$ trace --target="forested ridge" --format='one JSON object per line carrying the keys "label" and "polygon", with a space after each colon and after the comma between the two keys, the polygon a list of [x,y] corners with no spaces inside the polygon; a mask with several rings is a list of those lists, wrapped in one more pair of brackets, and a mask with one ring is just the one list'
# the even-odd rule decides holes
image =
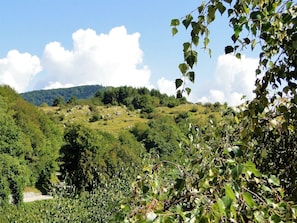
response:
{"label": "forested ridge", "polygon": [[98,90],[103,89],[104,89],[104,87],[99,85],[88,85],[84,86],[80,86],[68,88],[51,89],[45,90],[37,90],[23,93],[19,94],[27,101],[37,106],[39,106],[44,103],[45,104],[52,105],[55,99],[59,99],[64,101],[66,102],[72,99],[86,99],[92,97]]}

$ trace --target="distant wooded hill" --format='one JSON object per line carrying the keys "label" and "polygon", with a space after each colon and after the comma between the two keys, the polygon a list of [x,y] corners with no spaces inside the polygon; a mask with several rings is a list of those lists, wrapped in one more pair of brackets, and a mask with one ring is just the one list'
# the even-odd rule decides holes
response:
{"label": "distant wooded hill", "polygon": [[99,90],[103,90],[105,87],[98,85],[88,85],[86,86],[80,86],[68,88],[53,89],[47,90],[39,90],[23,93],[21,95],[25,100],[37,106],[39,106],[44,103],[49,104],[47,105],[52,105],[54,100],[58,98],[63,98],[64,101],[68,101],[69,99],[74,97],[78,99],[86,99],[94,96]]}

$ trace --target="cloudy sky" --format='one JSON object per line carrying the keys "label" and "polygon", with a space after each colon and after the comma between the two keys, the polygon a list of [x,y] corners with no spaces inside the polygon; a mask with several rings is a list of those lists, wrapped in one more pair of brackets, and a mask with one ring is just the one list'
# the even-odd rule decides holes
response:
{"label": "cloudy sky", "polygon": [[[0,0],[0,26],[1,30],[0,43],[0,84],[8,84],[20,93],[34,90],[67,87],[90,84],[98,84],[106,86],[126,86],[157,88],[163,93],[171,94],[175,93],[174,79],[181,77],[177,65],[182,62],[182,43],[189,40],[187,31],[181,29],[177,36],[172,37],[171,33],[170,22],[172,18],[180,18],[195,9],[197,5],[196,1],[148,0],[99,0],[53,0],[49,1],[33,0],[22,1],[16,0],[5,1]],[[205,53],[199,51],[199,61],[195,70],[197,74],[195,84],[189,84],[192,90],[189,100],[196,102],[226,102],[230,105],[236,105],[242,102],[242,95],[251,98],[255,79],[254,71],[257,65],[257,61],[252,54],[246,55],[240,60],[230,55],[224,55],[224,45],[232,43],[229,36],[228,25],[223,18],[212,26],[211,44],[213,54],[211,58]]]}

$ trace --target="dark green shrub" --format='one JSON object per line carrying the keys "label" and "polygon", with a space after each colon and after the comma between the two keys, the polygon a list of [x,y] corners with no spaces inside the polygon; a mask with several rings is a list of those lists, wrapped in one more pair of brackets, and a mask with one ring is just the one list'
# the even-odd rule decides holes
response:
{"label": "dark green shrub", "polygon": [[101,115],[97,114],[93,114],[91,118],[90,117],[89,122],[94,122],[98,121],[102,118]]}

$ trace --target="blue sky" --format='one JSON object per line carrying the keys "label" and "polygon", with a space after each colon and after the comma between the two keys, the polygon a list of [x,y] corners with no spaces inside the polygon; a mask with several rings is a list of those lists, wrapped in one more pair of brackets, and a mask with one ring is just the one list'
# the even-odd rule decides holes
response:
{"label": "blue sky", "polygon": [[[182,60],[182,43],[189,39],[186,31],[182,27],[176,37],[172,37],[170,24],[171,18],[179,18],[187,14],[197,7],[200,1],[144,0],[108,0],[28,0],[24,1],[14,0],[6,1],[0,0],[0,20],[1,24],[0,49],[0,84],[9,84],[19,92],[42,89],[73,86],[87,84],[97,84],[119,86],[124,85],[154,87],[165,93],[174,94],[174,80],[180,76],[178,65]],[[193,92],[188,99],[194,102],[219,101],[234,105],[239,103],[243,94],[252,97],[251,93],[254,80],[254,71],[256,64],[256,59],[245,57],[240,61],[229,55],[223,55],[224,45],[230,43],[228,35],[228,26],[226,20],[220,18],[212,27],[211,44],[213,55],[211,59],[206,53],[200,52],[198,66],[194,69],[197,73],[195,85],[190,85]]]}

